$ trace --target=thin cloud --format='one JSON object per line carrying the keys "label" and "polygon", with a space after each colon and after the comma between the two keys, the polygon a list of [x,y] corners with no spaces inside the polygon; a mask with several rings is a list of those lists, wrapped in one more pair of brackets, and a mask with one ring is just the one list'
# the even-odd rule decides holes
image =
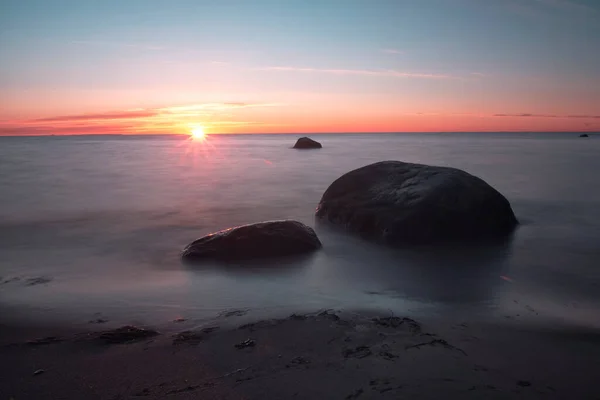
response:
{"label": "thin cloud", "polygon": [[222,103],[204,103],[181,106],[166,107],[149,109],[136,109],[103,113],[85,114],[39,118],[28,122],[60,122],[83,121],[108,120],[141,119],[156,117],[167,114],[187,115],[191,116],[195,115],[199,115],[201,111],[221,111],[244,108],[255,107],[269,107],[283,105],[278,103],[255,103],[233,102],[226,102]]}
{"label": "thin cloud", "polygon": [[571,18],[577,18],[597,15],[600,9],[571,0],[505,0],[496,3],[502,7],[516,14],[535,19],[552,20],[557,16]]}
{"label": "thin cloud", "polygon": [[224,111],[234,109],[257,107],[272,107],[281,106],[284,104],[278,103],[255,103],[233,102],[225,102],[221,103],[205,103],[177,106],[166,107],[158,109],[160,111],[170,113],[192,112],[199,111]]}
{"label": "thin cloud", "polygon": [[535,3],[550,7],[557,9],[571,11],[586,13],[592,12],[596,12],[599,10],[588,5],[578,2],[570,0],[533,0]]}
{"label": "thin cloud", "polygon": [[93,46],[113,47],[122,48],[133,48],[147,50],[162,50],[165,48],[161,46],[133,43],[114,42],[100,41],[89,41],[83,40],[85,41],[72,41],[71,43],[80,45]]}
{"label": "thin cloud", "polygon": [[385,48],[380,50],[383,51],[381,52],[388,54],[404,54],[404,52],[396,49],[390,48]]}
{"label": "thin cloud", "polygon": [[269,126],[259,121],[238,121],[234,111],[254,107],[270,107],[283,105],[279,103],[215,102],[213,103],[201,103],[167,107],[149,108],[145,109],[141,108],[98,113],[93,113],[70,115],[63,115],[26,120],[0,121],[0,135],[59,134],[88,133],[93,134],[104,133],[108,134],[117,133],[181,133],[187,131],[189,124],[201,121],[209,126],[235,127],[261,125]]}
{"label": "thin cloud", "polygon": [[365,76],[384,77],[407,78],[432,79],[457,79],[451,75],[439,74],[415,73],[392,70],[373,70],[351,69],[332,69],[310,68],[299,67],[277,66],[269,67],[259,68],[259,70],[268,71],[296,72],[307,73],[320,73],[340,75],[354,75]]}
{"label": "thin cloud", "polygon": [[85,114],[65,116],[60,116],[35,119],[34,122],[53,122],[76,121],[106,120],[130,119],[151,117],[157,115],[156,110],[137,110],[135,111],[114,112],[95,114]]}
{"label": "thin cloud", "polygon": [[494,114],[493,117],[521,117],[544,118],[553,118],[586,119],[600,119],[600,115],[566,115],[544,114],[540,114],[523,113],[519,114]]}
{"label": "thin cloud", "polygon": [[138,128],[135,124],[103,124],[99,125],[65,126],[54,126],[50,125],[30,126],[0,127],[0,135],[39,135],[62,134],[111,134],[134,133],[140,130]]}

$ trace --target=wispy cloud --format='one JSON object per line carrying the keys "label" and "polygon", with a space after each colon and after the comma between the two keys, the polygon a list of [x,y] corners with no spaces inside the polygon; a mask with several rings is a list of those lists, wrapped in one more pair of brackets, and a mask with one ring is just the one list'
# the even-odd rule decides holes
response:
{"label": "wispy cloud", "polygon": [[391,48],[385,48],[381,49],[382,52],[388,54],[404,54],[404,52],[403,51]]}
{"label": "wispy cloud", "polygon": [[600,8],[585,4],[575,0],[505,0],[494,3],[510,11],[526,17],[551,21],[556,19],[556,17],[563,18],[578,18],[591,16],[595,17],[600,12]]}
{"label": "wispy cloud", "polygon": [[110,120],[131,119],[151,117],[159,113],[155,110],[140,110],[138,111],[122,111],[94,114],[84,114],[65,116],[61,116],[42,118],[34,120],[36,122],[52,122],[75,121],[105,120]]}
{"label": "wispy cloud", "polygon": [[146,50],[163,50],[165,47],[156,45],[137,43],[111,42],[107,41],[84,40],[79,41],[72,41],[71,43],[79,45],[92,46],[112,47],[117,48],[132,48]]}
{"label": "wispy cloud", "polygon": [[600,119],[600,115],[566,115],[544,114],[540,114],[523,113],[519,114],[494,114],[493,117],[520,117],[543,118],[563,118],[584,119]]}
{"label": "wispy cloud", "polygon": [[100,113],[91,113],[72,115],[64,115],[17,121],[0,121],[0,135],[37,134],[46,134],[57,133],[62,134],[85,133],[95,134],[100,133],[184,133],[189,131],[189,126],[200,123],[208,127],[214,127],[235,128],[247,126],[268,126],[261,121],[250,121],[243,119],[242,114],[236,114],[236,110],[257,107],[272,107],[284,105],[279,103],[214,102],[212,103],[200,103],[156,108],[123,110]]}
{"label": "wispy cloud", "polygon": [[534,3],[545,6],[565,11],[571,11],[587,13],[592,12],[598,12],[598,9],[583,3],[573,0],[530,0]]}
{"label": "wispy cloud", "polygon": [[444,74],[417,73],[392,70],[377,70],[355,69],[334,69],[312,68],[299,67],[279,66],[259,68],[259,70],[268,71],[296,72],[305,73],[319,73],[341,75],[354,75],[380,77],[408,78],[431,79],[456,79],[456,77]]}
{"label": "wispy cloud", "polygon": [[221,103],[205,103],[166,107],[158,109],[157,110],[168,113],[194,112],[209,111],[223,111],[235,109],[257,107],[275,107],[285,105],[280,103],[255,103],[233,102],[225,102]]}

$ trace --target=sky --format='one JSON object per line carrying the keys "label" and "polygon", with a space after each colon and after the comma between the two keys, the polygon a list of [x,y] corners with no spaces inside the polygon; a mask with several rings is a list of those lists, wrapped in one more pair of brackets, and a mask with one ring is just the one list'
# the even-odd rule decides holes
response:
{"label": "sky", "polygon": [[416,132],[491,131],[600,131],[600,0],[147,0],[0,0],[0,135],[81,134],[135,134],[188,133],[200,126],[208,133]]}

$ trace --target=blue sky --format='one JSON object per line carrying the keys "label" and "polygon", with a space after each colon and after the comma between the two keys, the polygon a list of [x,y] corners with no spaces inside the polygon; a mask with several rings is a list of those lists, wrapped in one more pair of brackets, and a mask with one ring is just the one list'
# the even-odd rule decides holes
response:
{"label": "blue sky", "polygon": [[[56,115],[84,114],[134,108],[157,108],[210,102],[281,103],[287,106],[278,110],[286,125],[313,109],[329,109],[334,126],[344,110],[365,110],[365,118],[378,118],[392,126],[394,114],[468,115],[535,114],[539,125],[556,123],[556,117],[600,115],[600,1],[586,0],[256,0],[252,1],[132,0],[113,1],[3,0],[0,4],[0,88],[2,95],[0,117],[5,122]],[[577,119],[577,126],[592,127],[597,121]],[[274,123],[274,115],[256,116]],[[523,118],[514,117],[514,124],[522,124]],[[49,95],[56,99],[50,104],[46,101]]]}

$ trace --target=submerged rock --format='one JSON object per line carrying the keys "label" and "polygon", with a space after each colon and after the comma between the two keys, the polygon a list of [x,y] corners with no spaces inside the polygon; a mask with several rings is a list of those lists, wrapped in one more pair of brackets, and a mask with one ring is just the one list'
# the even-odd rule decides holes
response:
{"label": "submerged rock", "polygon": [[322,148],[322,145],[318,142],[314,140],[307,137],[302,137],[297,140],[297,141],[293,148],[298,149],[313,149]]}
{"label": "submerged rock", "polygon": [[295,255],[312,252],[322,247],[321,243],[313,229],[299,222],[290,220],[270,221],[237,227],[210,234],[194,241],[184,249],[181,257],[185,261],[220,260],[244,260]]}
{"label": "submerged rock", "polygon": [[317,217],[342,225],[351,231],[392,244],[411,243],[430,243],[445,241],[498,237],[510,234],[518,222],[507,199],[483,180],[458,169],[392,161],[386,161],[369,165],[347,173],[333,182],[323,195],[316,212]]}

